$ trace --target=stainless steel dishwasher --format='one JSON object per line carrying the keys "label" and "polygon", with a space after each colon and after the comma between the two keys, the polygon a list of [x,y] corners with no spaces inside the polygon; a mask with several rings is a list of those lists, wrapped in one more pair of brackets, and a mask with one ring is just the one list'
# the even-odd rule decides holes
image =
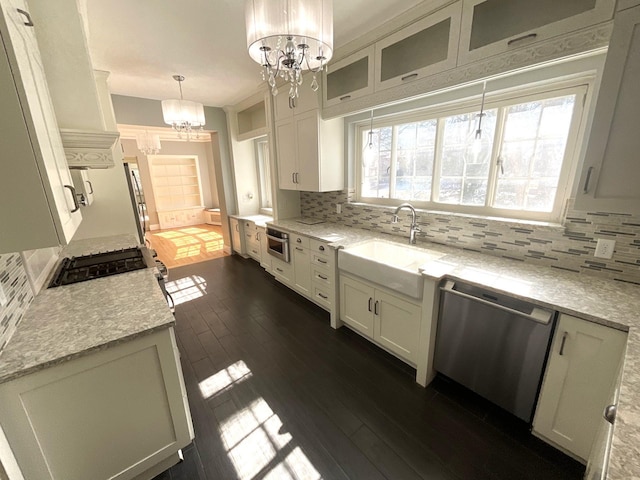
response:
{"label": "stainless steel dishwasher", "polygon": [[437,328],[434,364],[436,370],[512,413],[526,422],[531,422],[554,326],[556,312],[543,309],[526,302],[470,285],[448,280],[442,289],[439,320]]}

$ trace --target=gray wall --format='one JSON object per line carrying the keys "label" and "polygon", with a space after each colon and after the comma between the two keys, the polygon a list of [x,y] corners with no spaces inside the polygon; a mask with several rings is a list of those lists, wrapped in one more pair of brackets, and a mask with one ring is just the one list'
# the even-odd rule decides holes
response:
{"label": "gray wall", "polygon": [[[212,172],[217,186],[218,201],[221,212],[223,234],[225,245],[231,246],[230,234],[227,219],[227,213],[234,213],[236,210],[233,178],[232,174],[226,114],[221,108],[204,106],[206,124],[203,129],[217,132],[212,135],[212,150],[213,168]],[[163,120],[161,104],[161,100],[148,99],[118,95],[111,95],[116,118],[118,124],[158,127],[167,127]]]}

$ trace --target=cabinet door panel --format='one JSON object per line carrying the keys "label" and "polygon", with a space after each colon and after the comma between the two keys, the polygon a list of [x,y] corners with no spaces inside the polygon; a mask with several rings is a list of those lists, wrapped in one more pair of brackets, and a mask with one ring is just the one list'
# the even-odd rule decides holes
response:
{"label": "cabinet door panel", "polygon": [[282,189],[297,190],[297,186],[295,182],[294,174],[296,173],[296,129],[293,120],[284,122],[277,123],[275,128],[276,132],[277,159],[278,165],[278,171],[279,187]]}
{"label": "cabinet door panel", "polygon": [[417,353],[420,330],[421,308],[417,305],[376,289],[375,301],[376,313],[375,320],[374,339],[390,350],[414,364],[417,364]]}
{"label": "cabinet door panel", "polygon": [[375,89],[383,89],[398,85],[455,67],[457,57],[458,39],[460,26],[461,4],[457,2],[432,14],[387,37],[375,44],[376,57],[375,62]]}
{"label": "cabinet door panel", "polygon": [[329,65],[329,72],[324,74],[324,105],[325,107],[348,101],[366,95],[373,93],[374,85],[374,47],[371,46],[338,62]]}
{"label": "cabinet door panel", "polygon": [[640,149],[640,137],[637,133],[637,120],[640,109],[640,34],[640,6],[619,13],[616,19],[604,69],[586,154],[581,181],[576,199],[576,208],[587,210],[596,209],[601,211],[640,214],[640,164],[637,160],[637,153]]}
{"label": "cabinet door panel", "polygon": [[373,311],[374,289],[362,283],[345,276],[341,276],[340,281],[340,316],[343,321],[367,337],[373,338],[373,330],[374,318]]}
{"label": "cabinet door panel", "polygon": [[595,436],[599,420],[606,405],[616,378],[616,374],[626,343],[626,333],[611,328],[562,314],[554,338],[534,420],[534,431],[585,460],[588,458],[592,442]]}
{"label": "cabinet door panel", "polygon": [[311,284],[311,268],[309,251],[306,249],[298,246],[292,245],[294,271],[295,285],[295,289],[302,294],[308,297],[310,296]]}
{"label": "cabinet door panel", "polygon": [[533,2],[526,0],[465,0],[463,8],[458,65],[465,64],[520,47],[605,21],[611,18],[615,2],[611,0],[540,0]]}
{"label": "cabinet door panel", "polygon": [[298,171],[297,180],[298,181],[297,188],[304,191],[318,191],[320,184],[319,171],[320,173],[319,160],[319,128],[317,111],[314,111],[301,117],[296,116],[297,158]]}

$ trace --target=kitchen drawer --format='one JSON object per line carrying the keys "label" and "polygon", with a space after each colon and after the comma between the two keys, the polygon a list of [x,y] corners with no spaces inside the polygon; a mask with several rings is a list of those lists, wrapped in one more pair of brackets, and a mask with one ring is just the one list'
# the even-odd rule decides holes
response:
{"label": "kitchen drawer", "polygon": [[312,239],[310,239],[309,242],[310,246],[308,247],[313,251],[321,254],[328,255],[331,253],[327,242],[323,242],[318,240]]}
{"label": "kitchen drawer", "polygon": [[333,273],[324,268],[314,265],[312,267],[312,280],[320,285],[324,285],[326,288],[330,288],[333,284]]}
{"label": "kitchen drawer", "polygon": [[261,259],[261,253],[260,246],[258,242],[252,241],[254,242],[247,242],[246,245],[246,253],[255,259],[255,260],[260,261]]}
{"label": "kitchen drawer", "polygon": [[318,282],[312,282],[312,288],[311,297],[314,302],[323,307],[327,309],[331,309],[333,303],[333,299],[331,293],[331,289],[327,288],[323,285],[318,284]]}
{"label": "kitchen drawer", "polygon": [[332,263],[330,257],[319,253],[313,252],[312,254],[311,261],[312,265],[327,269],[327,271]]}
{"label": "kitchen drawer", "polygon": [[304,248],[309,248],[309,243],[310,239],[308,237],[296,234],[291,234],[290,237],[290,245],[294,247],[297,246]]}
{"label": "kitchen drawer", "polygon": [[284,262],[278,258],[272,257],[272,272],[275,278],[293,289],[293,281],[294,275],[293,264]]}

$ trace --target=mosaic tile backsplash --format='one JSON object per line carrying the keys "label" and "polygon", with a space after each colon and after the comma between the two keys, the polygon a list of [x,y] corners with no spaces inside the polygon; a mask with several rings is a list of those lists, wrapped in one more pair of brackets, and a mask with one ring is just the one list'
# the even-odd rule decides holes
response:
{"label": "mosaic tile backsplash", "polygon": [[[418,222],[421,229],[417,236],[418,241],[427,241],[508,258],[518,261],[541,264],[554,268],[595,275],[621,281],[640,284],[640,216],[594,212],[577,211],[570,204],[562,227],[532,224],[484,217],[472,217],[440,212],[418,211]],[[354,203],[355,191],[346,191],[322,193],[302,192],[301,197],[302,216],[322,218],[327,221],[409,238],[410,212],[404,209],[399,216],[400,220],[396,225],[391,222],[394,208]],[[613,259],[594,258],[597,238],[616,240]],[[341,214],[336,213],[337,202],[343,205]]]}
{"label": "mosaic tile backsplash", "polygon": [[4,307],[0,307],[0,351],[1,353],[5,345],[15,330],[33,299],[33,295],[21,257],[19,253],[0,254],[0,283],[5,294],[8,300],[8,304]]}

